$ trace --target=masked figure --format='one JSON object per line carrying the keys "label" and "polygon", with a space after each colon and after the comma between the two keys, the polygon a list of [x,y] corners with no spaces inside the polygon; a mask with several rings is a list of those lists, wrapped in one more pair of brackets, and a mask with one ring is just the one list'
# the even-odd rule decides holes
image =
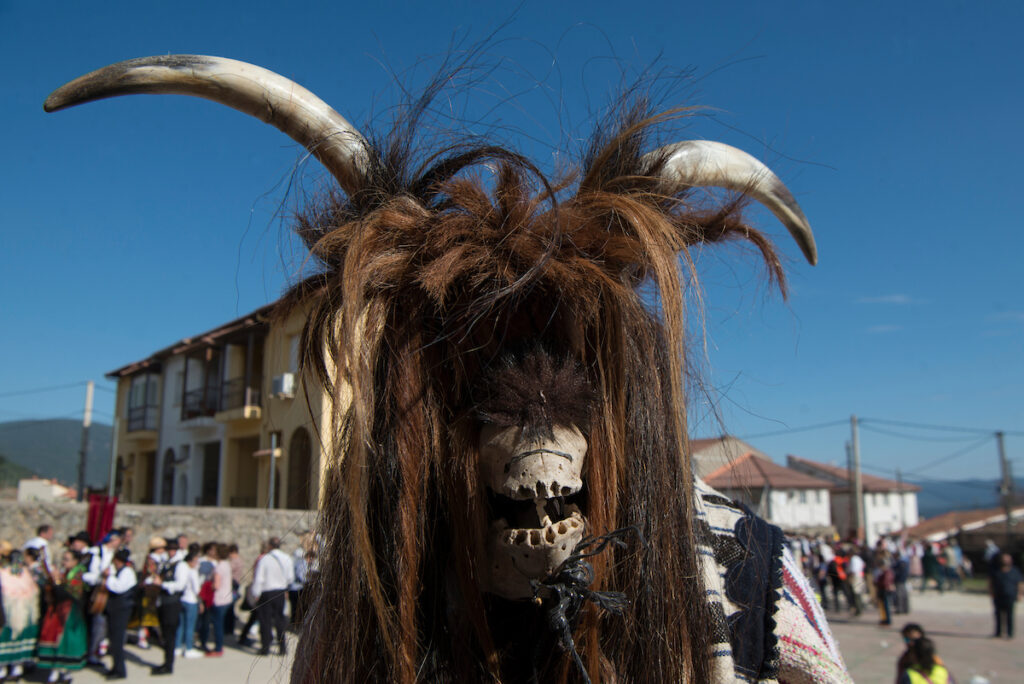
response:
{"label": "masked figure", "polygon": [[[181,93],[212,99],[263,119],[305,146],[335,177],[339,191],[309,206],[296,226],[319,270],[284,296],[281,306],[309,310],[301,348],[306,381],[323,383],[334,402],[330,460],[322,502],[320,571],[292,673],[293,682],[847,681],[840,657],[802,577],[784,555],[781,533],[694,479],[690,468],[685,415],[685,288],[696,287],[691,249],[736,238],[752,242],[781,286],[782,268],[769,240],[745,223],[739,211],[746,197],[763,203],[782,221],[812,264],[817,256],[809,224],[788,190],[768,168],[740,150],[706,140],[652,146],[653,133],[675,115],[656,115],[642,99],[622,103],[599,127],[586,150],[564,176],[551,180],[513,149],[452,138],[435,151],[418,148],[417,125],[435,89],[403,111],[391,134],[372,143],[317,97],[285,78],[251,65],[207,56],[164,56],[115,64],[67,83],[46,101],[48,111],[126,93]],[[731,201],[717,203],[699,190],[704,185],[736,191]]]}

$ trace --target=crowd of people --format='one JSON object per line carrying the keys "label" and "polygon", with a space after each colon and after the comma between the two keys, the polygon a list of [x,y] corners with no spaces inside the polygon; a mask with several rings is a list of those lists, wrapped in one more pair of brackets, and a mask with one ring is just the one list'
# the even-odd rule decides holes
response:
{"label": "crowd of people", "polygon": [[851,541],[830,541],[820,538],[792,537],[791,551],[815,586],[825,609],[838,611],[844,608],[855,615],[860,615],[868,604],[878,608],[880,625],[892,624],[894,615],[909,613],[912,590],[916,587],[921,593],[933,588],[941,593],[948,589],[961,589],[965,578],[973,575],[972,564],[954,540],[935,543],[891,537],[880,538],[872,549]]}
{"label": "crowd of people", "polygon": [[[270,537],[250,566],[244,564],[237,545],[211,541],[201,544],[191,541],[186,533],[167,539],[157,536],[148,539],[147,553],[137,558],[130,552],[134,531],[130,527],[109,530],[94,546],[87,531],[78,532],[57,549],[52,525],[41,525],[36,535],[19,548],[0,540],[0,681],[17,681],[31,668],[49,669],[48,682],[70,682],[74,673],[90,665],[104,671],[108,679],[126,679],[125,645],[130,635],[143,650],[158,644],[162,651],[162,662],[152,667],[153,676],[173,673],[175,658],[221,657],[227,637],[241,648],[253,647],[253,630],[259,629],[258,655],[270,655],[272,646],[283,656],[287,649],[286,632],[301,621],[305,608],[307,588],[317,569],[313,535],[305,533],[292,554],[284,552],[280,538]],[[238,610],[248,611],[248,619],[239,630]]]}
{"label": "crowd of people", "polygon": [[[104,670],[110,679],[126,679],[124,647],[130,635],[141,649],[160,644],[163,661],[152,669],[154,676],[173,673],[175,658],[220,657],[228,637],[240,648],[255,647],[258,655],[287,652],[286,632],[301,623],[307,599],[307,588],[318,567],[313,534],[304,533],[292,554],[283,551],[280,538],[270,537],[250,565],[244,565],[237,545],[210,541],[199,545],[184,534],[169,539],[150,537],[147,553],[136,559],[130,551],[134,531],[130,527],[109,530],[95,546],[86,531],[76,533],[57,549],[52,525],[43,525],[19,548],[0,540],[0,681],[18,680],[30,668],[49,670],[48,682],[70,682],[74,673],[89,665]],[[870,604],[878,608],[880,625],[891,625],[895,615],[909,613],[912,590],[959,588],[974,569],[955,542],[933,543],[881,538],[872,550],[855,543],[796,536],[790,538],[790,551],[816,588],[824,609],[860,615]],[[994,636],[1012,638],[1014,605],[1024,591],[1024,580],[1010,557],[990,541],[983,555],[997,622]],[[907,647],[897,666],[898,682],[952,681],[921,626],[911,623],[901,630]],[[249,613],[243,625],[238,617],[238,610]],[[258,624],[258,643],[253,637]]]}
{"label": "crowd of people", "polygon": [[[857,617],[871,604],[878,609],[880,625],[892,625],[895,615],[910,613],[912,592],[963,590],[965,578],[980,576],[985,579],[993,603],[995,622],[994,638],[1013,639],[1015,603],[1024,597],[1024,577],[1014,564],[1011,554],[1002,552],[993,540],[988,540],[979,567],[975,567],[954,540],[931,542],[893,537],[881,538],[872,549],[848,540],[844,542],[798,536],[790,538],[790,551],[815,587],[825,611],[847,611]],[[897,664],[897,684],[954,683],[953,678],[920,624],[908,623],[900,630],[906,647]]]}

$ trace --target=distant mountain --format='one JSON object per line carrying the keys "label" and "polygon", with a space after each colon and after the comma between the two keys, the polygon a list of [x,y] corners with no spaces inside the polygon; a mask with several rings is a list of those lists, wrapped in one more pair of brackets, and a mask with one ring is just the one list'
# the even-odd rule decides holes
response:
{"label": "distant mountain", "polygon": [[[8,463],[16,465],[45,478],[54,478],[63,484],[76,485],[82,425],[80,420],[70,419],[46,419],[4,422],[0,424],[0,451]],[[110,425],[94,422],[90,428],[86,481],[88,486],[102,486],[107,483],[111,450],[112,431]]]}
{"label": "distant mountain", "polygon": [[[918,494],[919,515],[923,518],[933,517],[950,511],[983,508],[994,508],[1002,504],[998,491],[999,481],[995,480],[972,479],[957,481],[908,481],[923,488]],[[1015,479],[1015,486],[1017,494],[1024,493],[1024,479]]]}
{"label": "distant mountain", "polygon": [[16,486],[19,480],[32,477],[35,473],[31,470],[9,460],[0,453],[0,487],[5,487]]}

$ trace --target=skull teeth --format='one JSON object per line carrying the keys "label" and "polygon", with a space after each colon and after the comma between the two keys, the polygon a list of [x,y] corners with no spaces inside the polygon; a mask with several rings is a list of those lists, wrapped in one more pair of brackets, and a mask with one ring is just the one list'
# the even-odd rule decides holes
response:
{"label": "skull teeth", "polygon": [[545,509],[546,503],[547,503],[546,499],[540,498],[535,499],[535,506],[540,525],[543,529],[549,527],[552,523],[551,519]]}
{"label": "skull teeth", "polygon": [[497,521],[496,528],[501,534],[501,540],[506,546],[529,547],[556,546],[562,538],[582,531],[585,524],[582,514],[576,506],[569,506],[567,510],[569,516],[561,521],[551,522],[549,517],[541,528],[509,528],[507,523],[504,519]]}

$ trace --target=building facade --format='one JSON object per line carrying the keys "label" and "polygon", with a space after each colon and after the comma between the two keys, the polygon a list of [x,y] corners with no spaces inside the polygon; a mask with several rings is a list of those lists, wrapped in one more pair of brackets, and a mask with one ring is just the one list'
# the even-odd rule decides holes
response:
{"label": "building facade", "polygon": [[298,371],[298,347],[306,312],[296,311],[284,320],[271,317],[272,304],[216,328],[182,340],[147,357],[109,373],[106,377],[117,380],[116,489],[121,499],[133,503],[267,508],[273,491],[273,508],[311,509],[317,507],[324,461],[320,449],[330,425],[329,409],[324,392],[304,383]]}
{"label": "building facade", "polygon": [[705,482],[723,494],[750,507],[755,513],[789,533],[818,535],[832,532],[830,497],[831,482],[776,464],[768,458],[749,452],[707,474]]}
{"label": "building facade", "polygon": [[[864,520],[863,522],[865,541],[873,546],[880,537],[900,532],[917,524],[919,520],[917,497],[918,486],[862,473],[861,479],[862,485]],[[855,523],[853,484],[848,470],[842,467],[818,462],[788,454],[787,467],[829,481],[831,485],[831,511],[833,523],[842,535],[846,536],[854,531]]]}

